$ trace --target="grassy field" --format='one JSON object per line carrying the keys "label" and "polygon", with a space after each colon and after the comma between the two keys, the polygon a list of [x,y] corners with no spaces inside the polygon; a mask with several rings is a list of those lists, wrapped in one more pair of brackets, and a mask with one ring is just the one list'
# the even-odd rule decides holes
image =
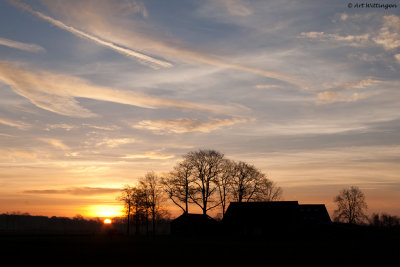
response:
{"label": "grassy field", "polygon": [[304,235],[300,237],[249,238],[229,237],[178,237],[174,236],[138,237],[112,234],[96,235],[0,235],[2,262],[1,266],[147,266],[301,266],[396,266],[400,263],[398,254],[400,246],[400,239],[399,232],[371,231],[361,231],[353,234],[349,232],[329,235],[323,234],[311,237]]}

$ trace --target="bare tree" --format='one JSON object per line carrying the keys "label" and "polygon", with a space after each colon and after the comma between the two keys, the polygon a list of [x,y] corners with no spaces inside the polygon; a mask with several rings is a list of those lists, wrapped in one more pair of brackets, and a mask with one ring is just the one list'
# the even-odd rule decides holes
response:
{"label": "bare tree", "polygon": [[232,196],[234,201],[241,202],[246,201],[246,202],[250,201],[253,197],[257,190],[257,182],[263,174],[254,167],[254,166],[241,161],[236,163],[232,171],[233,171],[232,177],[231,188]]}
{"label": "bare tree", "polygon": [[230,191],[232,195],[232,200],[239,202],[262,201],[272,201],[279,200],[282,194],[282,189],[276,186],[275,183],[268,179],[265,174],[264,174],[254,166],[241,161],[237,163],[234,163],[234,167],[232,170],[232,175],[230,185]]}
{"label": "bare tree", "polygon": [[122,190],[121,196],[117,197],[117,200],[122,201],[124,204],[125,213],[127,217],[127,235],[131,234],[130,233],[130,216],[132,212],[133,204],[134,188],[126,184]]}
{"label": "bare tree", "polygon": [[222,168],[220,174],[218,175],[215,183],[216,183],[218,189],[220,204],[221,202],[222,216],[226,215],[225,214],[226,209],[231,197],[231,189],[230,191],[232,180],[232,176],[234,172],[235,168],[235,164],[233,161],[225,159],[222,164]]}
{"label": "bare tree", "polygon": [[364,193],[356,186],[353,186],[347,189],[343,189],[334,199],[338,207],[334,212],[334,220],[340,222],[346,222],[352,224],[360,223],[364,221],[368,217],[365,215],[365,211],[367,208],[367,206]]}
{"label": "bare tree", "polygon": [[139,235],[139,228],[143,221],[144,220],[146,221],[146,225],[148,225],[147,220],[148,222],[148,206],[146,198],[146,194],[142,188],[137,187],[133,187],[132,202],[133,214],[135,221],[135,233]]}
{"label": "bare tree", "polygon": [[214,150],[200,150],[195,152],[190,152],[184,156],[185,161],[189,163],[192,168],[192,174],[191,172],[192,180],[192,190],[189,195],[190,199],[197,205],[202,209],[204,215],[206,215],[208,210],[217,207],[220,203],[220,201],[214,199],[214,196],[217,190],[217,180],[218,176],[221,172],[222,165],[224,161],[224,155],[221,153]]}
{"label": "bare tree", "polygon": [[282,189],[275,184],[274,182],[269,179],[263,174],[264,175],[260,176],[258,181],[257,182],[257,187],[256,191],[252,200],[257,201],[276,201],[280,199],[281,199],[282,193]]}
{"label": "bare tree", "polygon": [[170,172],[167,176],[162,179],[162,183],[164,190],[168,196],[174,204],[181,208],[184,213],[188,213],[189,209],[189,205],[191,189],[190,187],[191,179],[192,168],[190,164],[187,160],[185,160],[177,164],[174,168],[174,170]]}
{"label": "bare tree", "polygon": [[201,150],[189,152],[185,155],[182,162],[178,163],[170,173],[162,179],[162,183],[164,190],[173,203],[179,207],[184,213],[188,213],[189,208],[189,204],[194,204],[201,208],[204,215],[211,209],[221,205],[222,215],[224,215],[227,207],[232,200],[237,202],[262,201],[272,201],[280,199],[282,193],[282,189],[269,179],[260,171],[252,165],[242,162],[237,163],[231,160],[225,159],[223,154],[214,150]]}
{"label": "bare tree", "polygon": [[152,221],[152,231],[153,235],[155,234],[156,224],[156,217],[160,210],[160,202],[162,199],[163,190],[161,186],[161,182],[159,177],[153,172],[148,172],[139,182],[139,187],[142,191],[144,200],[143,207],[145,211],[146,221],[148,220],[148,213],[152,214],[151,215]]}

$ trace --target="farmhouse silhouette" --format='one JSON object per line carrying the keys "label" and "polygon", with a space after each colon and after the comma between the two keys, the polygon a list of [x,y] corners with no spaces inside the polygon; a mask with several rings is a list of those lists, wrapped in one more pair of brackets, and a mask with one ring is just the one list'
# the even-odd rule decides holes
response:
{"label": "farmhouse silhouette", "polygon": [[294,233],[300,231],[330,224],[331,220],[324,204],[299,204],[298,201],[276,201],[272,202],[231,202],[221,222],[220,223],[207,215],[185,213],[175,219],[171,223],[171,233],[178,235],[189,235],[204,234],[213,235],[219,233],[244,236],[264,236],[273,234],[290,233]]}

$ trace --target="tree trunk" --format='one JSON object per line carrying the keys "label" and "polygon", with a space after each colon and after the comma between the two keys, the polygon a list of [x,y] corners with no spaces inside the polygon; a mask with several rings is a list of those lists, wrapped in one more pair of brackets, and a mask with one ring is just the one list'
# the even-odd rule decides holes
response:
{"label": "tree trunk", "polygon": [[130,211],[131,207],[129,203],[128,205],[128,209],[127,220],[127,234],[129,237],[130,231]]}
{"label": "tree trunk", "polygon": [[152,214],[152,234],[154,238],[155,235],[156,219],[155,216],[155,207],[153,207]]}

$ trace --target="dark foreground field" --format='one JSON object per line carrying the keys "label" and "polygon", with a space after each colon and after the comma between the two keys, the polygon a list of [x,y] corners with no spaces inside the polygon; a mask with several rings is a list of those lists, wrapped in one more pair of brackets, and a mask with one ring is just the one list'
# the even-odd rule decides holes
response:
{"label": "dark foreground field", "polygon": [[400,262],[399,249],[400,240],[398,231],[374,231],[366,230],[361,231],[326,234],[322,233],[312,237],[305,235],[294,237],[279,237],[256,239],[233,237],[178,237],[174,236],[138,237],[129,237],[121,235],[5,235],[0,235],[1,251],[1,266],[213,266],[217,265],[222,266],[399,266]]}

